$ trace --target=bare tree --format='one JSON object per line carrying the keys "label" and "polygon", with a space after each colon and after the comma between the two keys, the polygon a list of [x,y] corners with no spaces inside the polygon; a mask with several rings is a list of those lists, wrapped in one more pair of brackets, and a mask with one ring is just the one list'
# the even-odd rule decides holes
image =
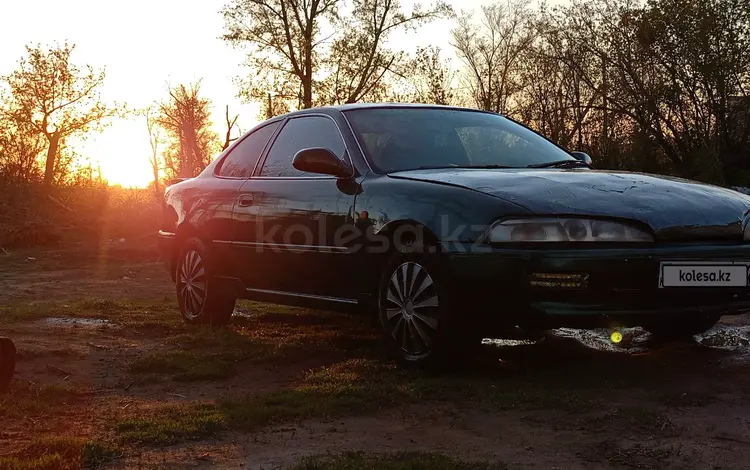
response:
{"label": "bare tree", "polygon": [[157,125],[158,116],[155,112],[156,110],[152,107],[148,107],[144,112],[149,138],[150,145],[152,153],[149,159],[152,169],[154,181],[154,190],[157,195],[161,194],[160,181],[160,171],[161,167],[160,156],[160,147],[163,142],[162,129]]}
{"label": "bare tree", "polygon": [[471,13],[464,13],[458,20],[458,26],[452,33],[454,46],[458,56],[464,63],[467,69],[464,79],[473,96],[477,107],[486,110],[501,113],[510,113],[509,106],[515,93],[519,91],[518,68],[526,52],[534,39],[534,30],[530,26],[531,13],[528,7],[528,0],[510,0],[506,2],[483,6],[481,10],[482,16],[478,24]]}
{"label": "bare tree", "polygon": [[441,0],[424,9],[418,4],[414,4],[413,12],[404,14],[399,0],[353,0],[352,15],[341,20],[338,29],[346,32],[333,42],[328,62],[329,72],[324,84],[325,92],[325,103],[353,103],[361,100],[373,92],[380,84],[386,73],[390,71],[404,59],[404,52],[396,52],[384,46],[390,34],[399,29],[413,29],[435,19],[453,14],[453,9]]}
{"label": "bare tree", "polygon": [[414,102],[447,105],[453,104],[456,98],[456,91],[453,85],[455,73],[451,68],[450,61],[441,59],[441,50],[437,47],[431,46],[418,49],[414,58],[406,62],[403,68],[402,74],[415,90],[414,95],[410,100]]}
{"label": "bare tree", "polygon": [[16,111],[12,108],[13,104],[10,99],[4,96],[0,89],[0,177],[6,180],[21,181],[32,181],[41,180],[42,176],[39,165],[39,158],[45,148],[46,139],[26,120],[19,121],[15,120]]}
{"label": "bare tree", "polygon": [[215,132],[211,130],[210,109],[210,101],[200,95],[200,82],[188,86],[182,85],[169,88],[169,99],[159,104],[159,115],[156,121],[165,131],[171,142],[165,153],[165,169],[169,172],[170,176],[189,177],[195,176],[207,166],[213,154],[219,148],[218,137]]}
{"label": "bare tree", "polygon": [[48,185],[52,183],[55,176],[55,170],[62,142],[68,137],[85,134],[100,127],[105,119],[115,114],[115,109],[109,108],[100,100],[99,90],[105,78],[104,70],[97,72],[90,66],[86,66],[84,72],[72,63],[70,58],[75,46],[66,44],[45,50],[40,46],[26,47],[27,55],[19,60],[19,67],[4,79],[8,84],[16,122],[29,124],[47,139],[47,147],[44,176],[44,183]]}
{"label": "bare tree", "polygon": [[225,109],[225,119],[227,130],[226,130],[224,142],[222,146],[222,150],[226,150],[230,145],[233,142],[240,137],[236,137],[232,138],[231,136],[233,128],[235,127],[239,116],[238,114],[231,119],[229,113],[229,106],[227,105]]}
{"label": "bare tree", "polygon": [[576,60],[567,64],[576,70],[587,87],[604,90],[596,107],[604,113],[607,133],[613,120],[625,119],[644,137],[657,149],[654,159],[663,158],[666,163],[659,171],[674,171],[685,176],[720,182],[724,179],[723,163],[730,154],[734,164],[747,158],[748,136],[743,130],[738,133],[728,130],[736,127],[740,121],[733,122],[728,111],[728,104],[733,96],[748,96],[744,85],[750,76],[750,0],[699,1],[651,0],[644,4],[627,0],[589,0],[562,9],[557,17],[559,31],[564,31],[569,41],[588,51],[599,65],[599,70],[588,68]]}
{"label": "bare tree", "polygon": [[[340,0],[233,0],[222,9],[225,25],[224,39],[236,45],[249,45],[248,64],[261,74],[281,73],[284,81],[299,83],[301,107],[308,108],[313,106],[314,75],[318,66],[319,48],[326,38],[320,38],[321,22],[335,19],[337,15],[337,7]],[[258,90],[255,94],[261,97],[270,90]]]}
{"label": "bare tree", "polygon": [[600,87],[591,87],[584,80],[580,74],[585,73],[590,75],[601,72],[600,63],[597,57],[577,44],[566,39],[564,32],[553,27],[548,12],[544,8],[538,12],[534,21],[534,38],[518,67],[520,88],[514,99],[516,117],[536,128],[561,145],[568,146],[575,141],[576,148],[583,149],[592,143],[584,128],[592,115],[596,114],[594,107],[597,103],[601,92]]}

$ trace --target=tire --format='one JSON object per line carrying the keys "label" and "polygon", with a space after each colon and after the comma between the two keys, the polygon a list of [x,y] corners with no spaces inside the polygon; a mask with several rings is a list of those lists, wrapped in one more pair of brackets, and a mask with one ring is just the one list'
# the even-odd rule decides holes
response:
{"label": "tire", "polygon": [[207,250],[203,242],[196,238],[190,238],[182,245],[175,268],[176,290],[180,311],[183,318],[188,324],[211,325],[220,326],[229,322],[235,306],[236,298],[218,285],[217,281],[212,279],[213,266]]}
{"label": "tire", "polygon": [[423,254],[434,250],[420,250],[421,244],[414,243],[401,248],[389,257],[384,266],[378,291],[378,318],[386,342],[390,351],[404,365],[411,368],[454,369],[463,365],[463,361],[474,348],[471,340],[475,339],[476,347],[481,343],[479,336],[470,334],[470,322],[461,322],[457,310],[453,308],[453,294],[449,288],[446,275],[437,254]]}
{"label": "tire", "polygon": [[720,319],[720,315],[710,315],[704,314],[681,319],[670,318],[669,320],[655,321],[643,327],[655,338],[661,340],[675,340],[688,339],[696,335],[703,333],[713,327]]}
{"label": "tire", "polygon": [[4,393],[8,390],[15,371],[16,355],[16,350],[13,342],[7,338],[0,338],[0,393]]}

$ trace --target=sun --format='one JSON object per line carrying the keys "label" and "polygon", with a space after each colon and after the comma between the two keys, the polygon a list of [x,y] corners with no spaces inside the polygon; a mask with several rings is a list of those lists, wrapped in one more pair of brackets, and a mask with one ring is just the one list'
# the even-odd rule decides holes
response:
{"label": "sun", "polygon": [[102,176],[111,185],[118,185],[129,188],[145,188],[153,182],[153,173],[150,162],[151,149],[149,144],[146,124],[137,119],[118,119],[113,122],[99,134],[93,135],[82,145],[81,152],[90,157],[94,165],[100,167]]}
{"label": "sun", "polygon": [[[94,167],[99,167],[102,177],[112,186],[118,185],[127,188],[145,188],[153,183],[153,171],[150,161],[152,153],[145,117],[137,116],[113,119],[100,133],[93,133],[84,140],[74,144],[76,152],[89,158]],[[243,134],[255,125],[260,121],[247,117],[257,115],[261,106],[255,103],[236,105],[233,109],[244,118],[242,125],[233,129],[233,137]],[[215,123],[212,128],[221,138],[226,130],[222,122]],[[167,144],[164,140],[158,149],[158,157],[160,161]],[[219,156],[218,151],[212,158]],[[160,177],[165,177],[162,170]]]}

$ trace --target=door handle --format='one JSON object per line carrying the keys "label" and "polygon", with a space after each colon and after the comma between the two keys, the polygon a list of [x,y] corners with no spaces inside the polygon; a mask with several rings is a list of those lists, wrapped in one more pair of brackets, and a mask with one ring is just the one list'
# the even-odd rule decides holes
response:
{"label": "door handle", "polygon": [[240,207],[247,207],[251,206],[254,202],[254,198],[253,195],[249,194],[244,194],[239,196],[237,202]]}

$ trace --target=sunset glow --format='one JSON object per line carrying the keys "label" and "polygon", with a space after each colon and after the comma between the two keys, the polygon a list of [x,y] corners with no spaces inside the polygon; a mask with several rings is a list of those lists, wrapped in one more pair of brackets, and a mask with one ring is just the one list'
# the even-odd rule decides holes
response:
{"label": "sunset glow", "polygon": [[[97,0],[78,0],[67,2],[41,0],[37,2],[6,2],[2,11],[7,18],[34,18],[34,21],[15,21],[0,30],[0,75],[10,73],[24,54],[24,45],[50,45],[67,41],[76,46],[72,59],[78,66],[89,64],[97,69],[105,68],[107,75],[101,90],[103,100],[108,104],[126,104],[128,109],[140,109],[166,98],[168,86],[201,80],[201,93],[212,101],[214,129],[222,138],[225,131],[224,107],[229,104],[231,113],[240,115],[238,122],[241,131],[246,131],[257,122],[260,105],[242,103],[237,97],[237,88],[233,78],[249,73],[243,65],[246,52],[234,49],[220,38],[223,31],[223,21],[219,12],[225,0],[211,0],[187,3],[177,0],[136,0],[126,3],[102,3]],[[153,179],[149,158],[151,152],[145,122],[141,116],[115,120],[101,133],[92,133],[76,146],[75,151],[101,166],[102,175],[109,183],[129,187],[147,187]],[[412,50],[418,45],[434,44],[450,51],[449,36],[442,33],[452,25],[452,20],[441,20],[422,27],[419,34],[394,33],[393,43],[406,50]],[[488,2],[483,0],[454,0],[450,2],[457,10],[477,7]],[[412,2],[404,0],[403,5],[408,8]]]}

